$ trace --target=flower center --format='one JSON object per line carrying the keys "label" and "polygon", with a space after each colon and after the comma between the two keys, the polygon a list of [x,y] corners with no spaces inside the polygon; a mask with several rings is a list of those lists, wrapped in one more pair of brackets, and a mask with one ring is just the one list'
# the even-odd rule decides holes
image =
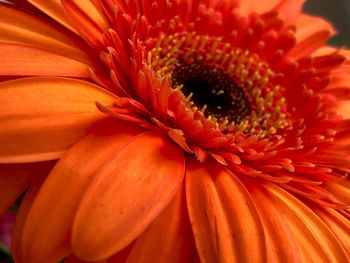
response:
{"label": "flower center", "polygon": [[147,63],[155,72],[157,76],[169,78],[174,91],[181,91],[186,100],[186,107],[195,112],[199,111],[226,133],[237,134],[244,133],[264,137],[268,135],[275,134],[278,129],[283,129],[289,126],[288,114],[281,86],[275,81],[276,75],[265,62],[260,60],[259,56],[246,50],[241,49],[230,44],[220,37],[210,36],[186,32],[167,36],[162,34],[157,38],[149,39],[147,43]]}
{"label": "flower center", "polygon": [[191,99],[197,107],[202,108],[202,112],[206,111],[206,115],[214,117],[219,120],[227,119],[228,121],[238,123],[251,113],[250,104],[244,93],[244,89],[226,73],[217,68],[199,63],[193,63],[191,64],[181,61],[176,66],[171,75],[173,86],[182,86],[182,92],[187,96],[191,96]]}

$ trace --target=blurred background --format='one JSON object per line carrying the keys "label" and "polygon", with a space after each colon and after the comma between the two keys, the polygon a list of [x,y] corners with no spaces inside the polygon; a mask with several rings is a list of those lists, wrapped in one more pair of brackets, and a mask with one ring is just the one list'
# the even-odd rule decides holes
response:
{"label": "blurred background", "polygon": [[342,46],[346,45],[346,46],[350,47],[350,0],[307,0],[305,6],[305,11],[315,15],[319,15],[328,19],[334,25],[337,30],[339,35],[335,37],[330,41],[333,45]]}

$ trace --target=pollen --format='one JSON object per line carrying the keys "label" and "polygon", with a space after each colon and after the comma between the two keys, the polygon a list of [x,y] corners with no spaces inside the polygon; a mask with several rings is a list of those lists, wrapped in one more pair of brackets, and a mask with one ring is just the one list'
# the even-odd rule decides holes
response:
{"label": "pollen", "polygon": [[220,122],[233,122],[240,123],[246,116],[250,115],[251,111],[250,104],[244,93],[244,89],[237,84],[228,74],[216,68],[196,63],[188,64],[185,62],[179,62],[172,73],[172,77],[173,85],[183,85],[182,92],[193,101],[195,105],[201,108],[201,112],[209,116],[215,117]]}
{"label": "pollen", "polygon": [[276,74],[269,68],[268,64],[261,60],[257,55],[246,50],[230,45],[222,37],[218,37],[185,32],[167,36],[163,35],[156,39],[150,39],[148,43],[148,50],[147,61],[150,67],[160,76],[168,76],[172,83],[173,91],[182,93],[189,108],[195,112],[199,112],[208,120],[215,122],[215,126],[228,133],[242,133],[255,134],[261,137],[275,134],[278,129],[283,129],[289,125],[289,117],[283,93],[283,89],[275,80]]}

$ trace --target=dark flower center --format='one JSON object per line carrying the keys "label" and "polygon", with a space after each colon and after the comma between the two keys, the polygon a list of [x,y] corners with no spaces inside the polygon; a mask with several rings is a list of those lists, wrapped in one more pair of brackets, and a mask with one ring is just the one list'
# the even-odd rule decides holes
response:
{"label": "dark flower center", "polygon": [[261,138],[275,134],[278,129],[284,129],[291,124],[285,98],[283,97],[284,87],[278,84],[278,76],[265,61],[261,60],[257,54],[232,46],[220,37],[201,35],[195,32],[185,32],[172,35],[161,34],[158,38],[149,39],[147,46],[147,63],[154,71],[156,75],[170,80],[174,92],[179,92],[181,100],[186,110],[191,110],[194,118],[201,121],[205,121],[210,126],[216,127],[225,133],[238,134],[254,134]]}
{"label": "dark flower center", "polygon": [[197,63],[191,63],[191,64],[181,61],[176,66],[171,75],[173,86],[182,86],[182,92],[187,96],[191,96],[191,99],[197,108],[201,108],[207,116],[212,116],[219,120],[227,119],[228,121],[238,123],[251,113],[250,104],[245,95],[244,90],[233,78],[220,69],[210,66]]}

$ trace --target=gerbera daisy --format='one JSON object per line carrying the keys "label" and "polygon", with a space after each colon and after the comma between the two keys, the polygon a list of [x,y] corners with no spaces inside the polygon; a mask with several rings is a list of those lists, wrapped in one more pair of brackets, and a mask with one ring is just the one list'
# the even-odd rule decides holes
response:
{"label": "gerbera daisy", "polygon": [[350,170],[350,122],[349,118],[350,54],[349,50],[330,47],[325,44],[336,32],[324,19],[302,13],[303,0],[101,0],[17,0],[12,4],[0,3],[0,215],[24,192],[13,234],[12,250],[16,263],[93,262],[350,262],[350,183],[347,177]]}

